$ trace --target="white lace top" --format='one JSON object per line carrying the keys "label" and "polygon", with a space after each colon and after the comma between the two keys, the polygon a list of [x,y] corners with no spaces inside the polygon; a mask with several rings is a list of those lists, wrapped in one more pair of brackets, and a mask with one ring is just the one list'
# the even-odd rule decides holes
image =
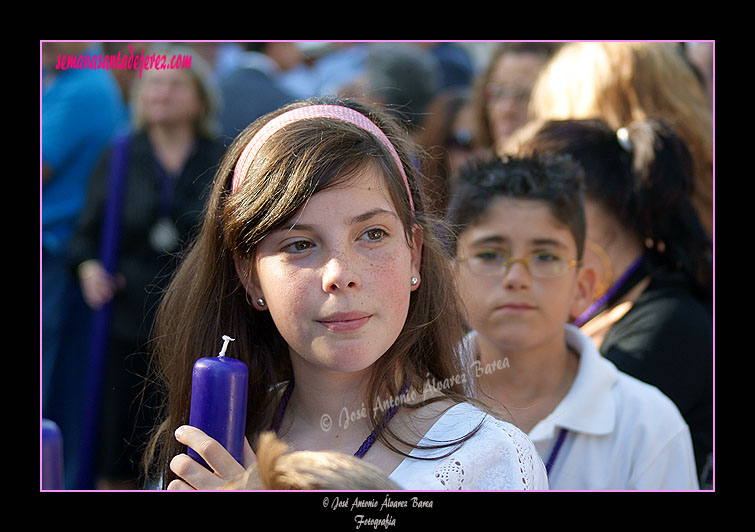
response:
{"label": "white lace top", "polygon": [[[416,448],[404,459],[388,478],[402,488],[409,490],[548,490],[548,482],[545,468],[534,445],[527,435],[513,425],[497,419],[468,403],[461,403],[452,407],[442,415],[420,441],[419,446],[434,445],[456,440],[466,435],[484,421],[479,431],[463,443],[437,449],[426,449]],[[448,454],[451,449],[455,451],[447,457],[434,460],[424,460],[416,458],[437,457]]]}

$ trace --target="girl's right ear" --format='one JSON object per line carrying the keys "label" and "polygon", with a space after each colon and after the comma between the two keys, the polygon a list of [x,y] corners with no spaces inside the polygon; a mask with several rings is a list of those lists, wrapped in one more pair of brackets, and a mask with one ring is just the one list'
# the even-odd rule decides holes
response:
{"label": "girl's right ear", "polygon": [[241,283],[244,287],[246,292],[251,299],[254,307],[258,310],[262,311],[267,310],[265,303],[264,295],[261,289],[256,275],[252,267],[251,261],[248,257],[244,257],[234,254],[234,267]]}

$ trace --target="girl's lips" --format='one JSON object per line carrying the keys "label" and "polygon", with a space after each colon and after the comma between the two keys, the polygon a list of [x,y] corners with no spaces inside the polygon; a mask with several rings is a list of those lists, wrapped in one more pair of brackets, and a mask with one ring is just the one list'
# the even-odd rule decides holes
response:
{"label": "girl's lips", "polygon": [[351,312],[352,313],[337,313],[322,319],[316,320],[317,321],[328,329],[335,332],[340,332],[353,331],[358,329],[365,325],[372,316],[368,314]]}

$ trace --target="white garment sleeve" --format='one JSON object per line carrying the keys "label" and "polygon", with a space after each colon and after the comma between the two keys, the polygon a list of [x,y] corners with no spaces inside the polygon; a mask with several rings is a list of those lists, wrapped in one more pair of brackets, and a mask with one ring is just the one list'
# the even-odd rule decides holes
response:
{"label": "white garment sleeve", "polygon": [[467,449],[462,448],[456,456],[450,458],[467,466],[469,471],[468,484],[464,489],[473,490],[548,490],[548,480],[544,465],[534,445],[527,435],[512,424],[487,416],[483,426],[475,437],[479,441],[471,441]]}

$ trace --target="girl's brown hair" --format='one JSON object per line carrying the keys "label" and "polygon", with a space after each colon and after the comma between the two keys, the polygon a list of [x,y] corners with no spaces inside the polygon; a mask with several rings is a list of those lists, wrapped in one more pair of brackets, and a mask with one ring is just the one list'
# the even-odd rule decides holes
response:
{"label": "girl's brown hair", "polygon": [[[272,231],[282,227],[316,193],[343,182],[366,164],[376,164],[382,171],[391,197],[404,226],[409,247],[414,234],[422,239],[421,285],[412,293],[405,326],[393,346],[375,363],[366,395],[367,404],[374,405],[378,399],[397,398],[406,379],[419,392],[428,380],[448,384],[440,388],[444,396],[460,401],[463,397],[462,368],[453,354],[465,331],[448,259],[436,235],[440,222],[427,215],[420,177],[412,162],[417,155],[405,129],[389,114],[380,109],[353,100],[317,98],[291,104],[254,122],[237,137],[226,153],[217,172],[201,230],[182,261],[158,309],[153,338],[157,376],[165,388],[165,413],[145,455],[146,472],[161,478],[164,487],[175,477],[168,466],[172,457],[185,450],[172,436],[175,429],[189,421],[192,365],[198,358],[216,353],[222,334],[234,336],[233,355],[248,364],[250,377],[246,429],[250,441],[269,428],[278,403],[276,389],[293,377],[288,346],[277,330],[269,312],[255,311],[237,273],[235,263],[251,264],[256,245]],[[262,146],[237,192],[231,194],[231,178],[240,154],[253,135],[270,119],[297,106],[317,104],[347,105],[368,117],[386,134],[398,152],[406,172],[416,212],[412,214],[405,184],[387,149],[369,133],[351,124],[331,119],[307,119],[289,125],[277,132]],[[388,438],[395,438],[388,427],[378,435],[382,442],[401,453]],[[380,420],[370,419],[375,427]]]}

